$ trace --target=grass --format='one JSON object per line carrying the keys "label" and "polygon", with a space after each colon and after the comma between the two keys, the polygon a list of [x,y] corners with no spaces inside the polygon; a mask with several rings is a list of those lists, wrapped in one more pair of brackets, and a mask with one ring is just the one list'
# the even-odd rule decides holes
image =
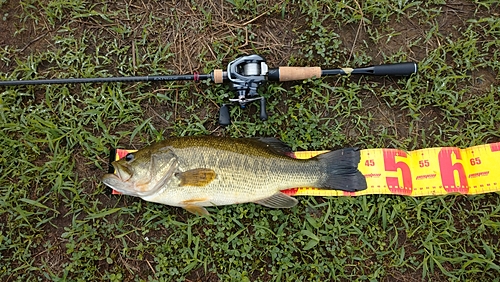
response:
{"label": "grass", "polygon": [[277,136],[298,151],[358,146],[362,148],[394,147],[408,150],[438,146],[468,146],[500,141],[500,38],[499,7],[496,1],[320,1],[195,1],[178,3],[128,2],[99,3],[83,0],[0,0],[0,80],[189,73],[222,68],[239,55],[256,53],[265,57],[272,68],[280,65],[338,67],[408,61],[419,61],[419,73],[409,78],[367,77],[336,77],[264,86],[261,91],[268,101],[269,121],[261,122],[253,105],[247,109],[231,108],[234,123],[224,129],[217,124],[218,108],[231,95],[225,86],[202,83],[151,83],[2,87],[0,91],[0,281],[270,281],[407,281],[438,280],[499,281],[500,199],[496,193],[466,197],[457,195],[417,198],[381,195],[338,198],[300,197],[298,206],[289,210],[274,210],[251,204],[211,208],[212,218],[198,218],[179,209],[112,194],[98,180],[107,170],[107,159],[111,147],[138,148],[170,136],[215,134],[234,137]]}

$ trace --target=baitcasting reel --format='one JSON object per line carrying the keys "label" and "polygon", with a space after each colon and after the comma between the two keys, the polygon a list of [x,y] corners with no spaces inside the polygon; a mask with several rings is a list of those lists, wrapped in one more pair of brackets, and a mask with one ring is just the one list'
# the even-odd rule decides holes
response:
{"label": "baitcasting reel", "polygon": [[[258,95],[257,91],[259,87],[267,81],[268,67],[263,58],[258,55],[251,55],[249,56],[241,57],[229,63],[227,70],[227,78],[229,82],[230,89],[237,93],[237,98],[229,99],[230,102],[239,104],[241,108],[245,108],[248,103],[260,101],[260,120],[267,120],[266,103],[265,98]],[[220,109],[219,116],[219,123],[222,125],[230,125],[229,104],[223,104]]]}

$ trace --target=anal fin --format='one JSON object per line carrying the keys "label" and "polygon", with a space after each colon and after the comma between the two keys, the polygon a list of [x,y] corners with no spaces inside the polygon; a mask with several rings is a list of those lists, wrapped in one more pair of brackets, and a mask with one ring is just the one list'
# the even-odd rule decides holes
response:
{"label": "anal fin", "polygon": [[183,207],[183,208],[191,213],[192,213],[199,216],[208,215],[209,215],[209,213],[204,207],[195,205],[187,205]]}
{"label": "anal fin", "polygon": [[256,203],[267,207],[274,208],[290,208],[296,205],[298,202],[296,199],[281,192],[278,192],[270,197],[254,202]]}

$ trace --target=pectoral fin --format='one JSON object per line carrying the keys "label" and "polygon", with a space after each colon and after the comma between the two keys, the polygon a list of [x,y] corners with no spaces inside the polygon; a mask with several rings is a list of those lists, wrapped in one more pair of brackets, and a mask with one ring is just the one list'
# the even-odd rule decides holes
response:
{"label": "pectoral fin", "polygon": [[202,187],[207,185],[215,179],[216,175],[215,171],[211,169],[197,168],[198,169],[189,170],[184,172],[180,172],[175,174],[180,180],[179,186],[197,186]]}
{"label": "pectoral fin", "polygon": [[209,215],[209,213],[204,207],[195,205],[188,205],[184,206],[184,209],[196,215],[200,216],[205,215]]}
{"label": "pectoral fin", "polygon": [[267,207],[274,208],[290,208],[296,205],[299,202],[294,198],[289,196],[281,192],[278,192],[270,197],[257,201],[256,202],[256,203]]}

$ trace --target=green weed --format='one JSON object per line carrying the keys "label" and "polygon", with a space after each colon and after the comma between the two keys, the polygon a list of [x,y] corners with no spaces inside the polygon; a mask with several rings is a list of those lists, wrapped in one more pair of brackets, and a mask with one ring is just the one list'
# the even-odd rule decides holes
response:
{"label": "green weed", "polygon": [[0,281],[46,280],[51,281],[206,281],[352,281],[408,280],[495,281],[500,273],[499,249],[500,207],[498,193],[473,196],[433,196],[417,198],[381,195],[331,198],[300,197],[298,206],[288,210],[274,210],[251,204],[209,208],[212,217],[195,217],[177,208],[148,203],[135,198],[114,195],[98,180],[107,170],[110,147],[136,149],[171,136],[204,135],[211,134],[237,137],[276,136],[296,150],[318,150],[354,146],[365,148],[394,147],[407,150],[439,146],[468,146],[500,141],[500,118],[499,9],[497,1],[326,1],[265,1],[109,2],[40,0],[0,1],[4,29],[0,30],[0,80],[88,77],[131,76],[209,72],[244,54],[257,53],[266,57],[270,66],[318,66],[330,68],[410,61],[419,62],[419,73],[409,78],[342,76],[283,83],[268,83],[259,90],[267,101],[269,120],[259,121],[257,105],[230,108],[233,124],[224,128],[217,124],[219,106],[235,95],[225,86],[207,82],[125,83],[0,87]]}

